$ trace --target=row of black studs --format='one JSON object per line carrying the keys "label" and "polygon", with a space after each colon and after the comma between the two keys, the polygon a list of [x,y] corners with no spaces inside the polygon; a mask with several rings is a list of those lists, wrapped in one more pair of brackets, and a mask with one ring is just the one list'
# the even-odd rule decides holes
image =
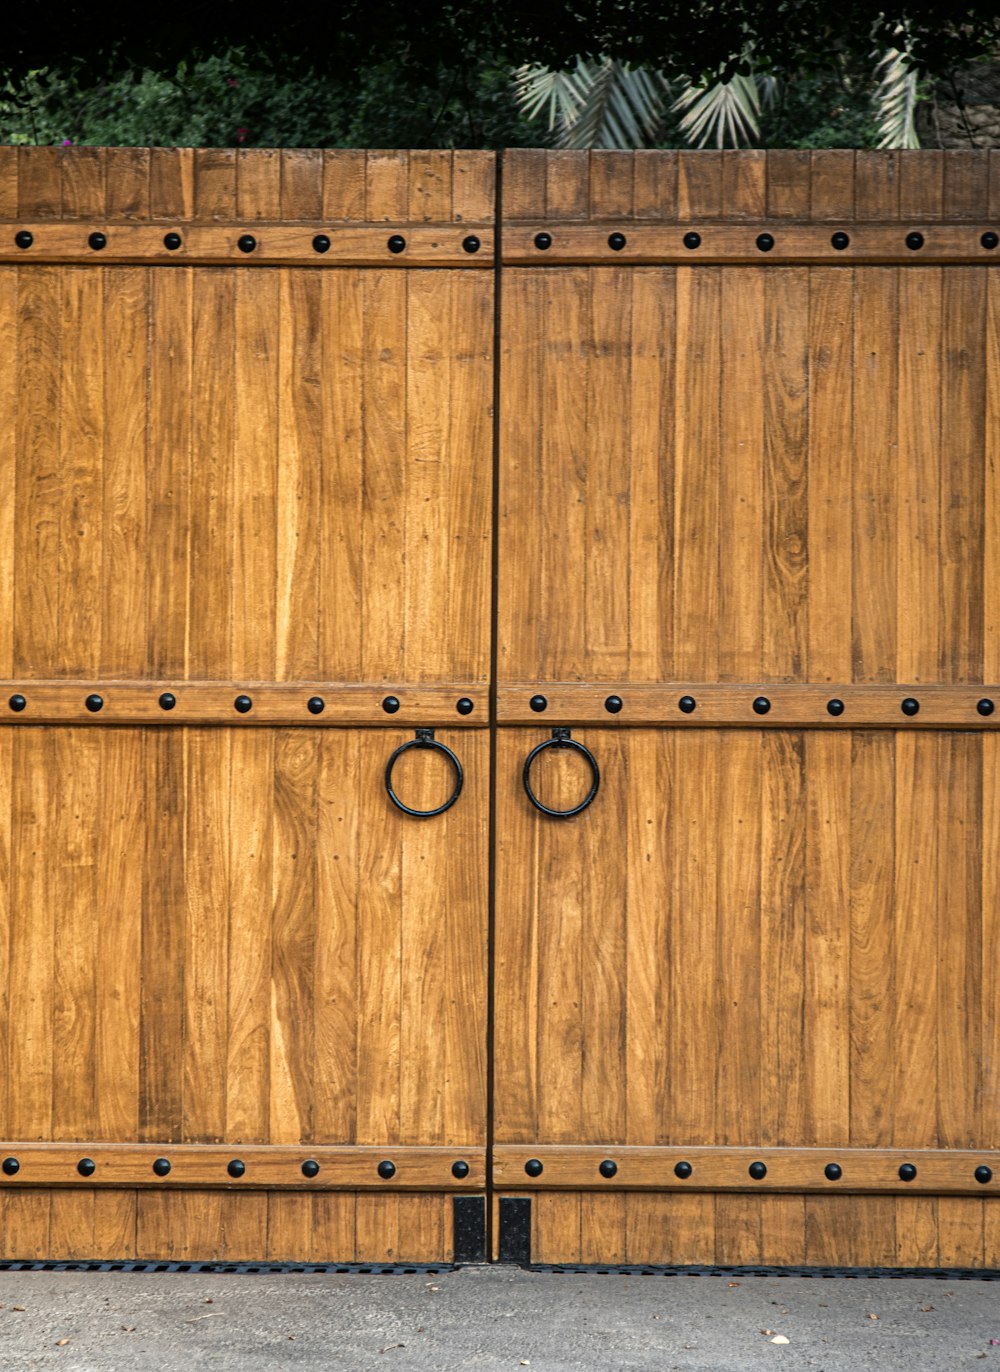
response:
{"label": "row of black studs", "polygon": [[[603,1178],[610,1179],[617,1175],[618,1167],[614,1159],[605,1159],[598,1165],[598,1171]],[[675,1164],[673,1171],[680,1180],[687,1180],[693,1175],[694,1169],[691,1163],[683,1160]],[[755,1161],[748,1166],[748,1175],[755,1180],[761,1180],[766,1177],[768,1169],[763,1161]],[[905,1163],[898,1168],[898,1177],[905,1182],[913,1182],[918,1175],[916,1165]],[[993,1173],[989,1166],[980,1165],[975,1168],[973,1175],[976,1182],[985,1185],[992,1181]],[[824,1175],[828,1181],[836,1181],[842,1178],[843,1170],[839,1163],[831,1162],[824,1167]],[[539,1177],[545,1169],[543,1163],[537,1159],[529,1159],[524,1166],[525,1173],[530,1177]]]}
{"label": "row of black studs", "polygon": [[[108,245],[108,237],[104,232],[96,231],[90,234],[87,241],[90,248],[95,251],[102,251]],[[241,252],[248,254],[254,252],[259,244],[252,234],[243,234],[237,241],[237,246]],[[407,248],[406,240],[402,235],[394,234],[387,239],[386,247],[390,253],[399,254]],[[331,248],[331,238],[324,234],[316,234],[311,241],[315,252],[323,255]],[[167,232],[163,239],[164,247],[171,251],[179,250],[184,242],[178,232]],[[34,242],[34,236],[29,230],[20,230],[14,240],[17,247],[23,250],[31,248]],[[469,254],[476,254],[482,245],[477,235],[467,235],[462,242],[463,250]]]}
{"label": "row of black studs", "polygon": [[[237,1180],[246,1174],[246,1164],[241,1158],[233,1158],[227,1165],[226,1169],[229,1176]],[[172,1164],[167,1157],[158,1157],[151,1165],[151,1169],[156,1176],[165,1177],[172,1171]],[[91,1177],[96,1170],[96,1163],[90,1157],[83,1157],[76,1163],[76,1170],[82,1177]],[[396,1165],[390,1160],[386,1159],[377,1164],[376,1173],[383,1180],[390,1180],[396,1173]],[[3,1159],[2,1170],[5,1175],[14,1176],[20,1172],[21,1166],[18,1157],[8,1156]],[[307,1178],[315,1178],[321,1170],[320,1164],[314,1159],[307,1159],[301,1165],[300,1171]],[[471,1169],[465,1160],[456,1160],[451,1167],[452,1176],[460,1180],[467,1178]]]}
{"label": "row of black studs", "polygon": [[[900,703],[900,710],[905,716],[912,717],[919,713],[921,703],[913,697],[905,697]],[[608,695],[603,706],[608,713],[617,714],[623,709],[624,701],[619,695]],[[678,708],[682,713],[691,714],[697,709],[697,701],[692,695],[684,695],[678,699]],[[766,715],[771,710],[771,702],[766,696],[758,696],[752,702],[752,710],[759,715]],[[541,713],[548,709],[548,698],[539,694],[529,699],[529,707],[533,712]],[[846,708],[844,701],[838,698],[831,698],[826,705],[827,712],[834,717],[842,715]],[[995,708],[994,702],[986,697],[976,702],[977,713],[983,717],[992,715]]]}
{"label": "row of black studs", "polygon": [[[245,714],[253,709],[253,700],[249,695],[241,694],[234,699],[233,707],[238,713]],[[84,702],[86,709],[92,713],[100,712],[104,706],[104,698],[100,695],[95,693],[87,696]],[[23,712],[28,704],[27,697],[20,693],[10,696],[8,703],[10,710],[16,713]],[[306,703],[307,710],[314,715],[320,714],[325,710],[326,702],[322,696],[311,696]],[[158,698],[159,706],[166,711],[173,710],[177,703],[175,695],[169,692],[163,692]],[[394,696],[386,696],[382,702],[382,707],[385,712],[391,714],[398,712],[401,707],[399,699]],[[465,696],[456,701],[456,711],[462,715],[469,715],[474,709],[474,702]]]}
{"label": "row of black studs", "polygon": [[[777,242],[772,234],[764,232],[755,237],[755,245],[760,252],[770,252]],[[850,246],[850,237],[844,230],[832,233],[830,241],[833,248],[838,251],[843,251]],[[905,246],[912,251],[918,251],[925,245],[924,235],[917,231],[912,231],[905,236]],[[622,251],[627,245],[627,238],[622,232],[612,232],[607,239],[608,247],[614,251]],[[995,231],[985,231],[980,238],[981,247],[993,251],[1000,243],[1000,237]],[[690,231],[684,234],[682,241],[685,248],[694,251],[702,245],[702,237],[697,231]],[[547,232],[538,232],[534,238],[534,246],[544,252],[553,246],[553,236]]]}

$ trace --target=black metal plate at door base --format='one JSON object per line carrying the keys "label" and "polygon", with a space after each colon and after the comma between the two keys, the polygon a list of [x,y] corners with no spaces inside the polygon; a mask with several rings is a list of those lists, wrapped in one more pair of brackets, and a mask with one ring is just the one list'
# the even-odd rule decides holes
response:
{"label": "black metal plate at door base", "polygon": [[878,1268],[745,1265],[741,1266],[713,1266],[699,1265],[669,1266],[651,1265],[543,1264],[530,1262],[525,1264],[531,1272],[570,1275],[611,1275],[681,1277],[685,1276],[782,1278],[787,1277],[826,1279],[836,1278],[859,1279],[921,1279],[941,1281],[1000,1281],[1000,1269],[933,1268]]}
{"label": "black metal plate at door base", "polygon": [[501,1263],[512,1263],[528,1266],[531,1262],[531,1197],[501,1197],[499,1201],[499,1229],[498,1258]]}
{"label": "black metal plate at door base", "polygon": [[486,1197],[481,1195],[461,1195],[453,1198],[454,1231],[453,1260],[455,1264],[481,1264],[487,1262],[486,1243]]}

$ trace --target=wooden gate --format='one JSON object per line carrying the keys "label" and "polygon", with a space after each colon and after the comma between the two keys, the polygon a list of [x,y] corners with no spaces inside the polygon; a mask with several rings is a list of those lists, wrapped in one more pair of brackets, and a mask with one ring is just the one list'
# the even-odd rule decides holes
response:
{"label": "wooden gate", "polygon": [[20,149],[0,155],[0,307],[9,359],[0,381],[0,989],[0,1252],[4,1257],[411,1261],[481,1257],[490,1195],[494,1255],[561,1261],[1000,1267],[1000,990],[1000,802],[995,781],[1000,692],[1000,286],[1000,166],[986,154],[507,153],[497,196],[492,154]]}

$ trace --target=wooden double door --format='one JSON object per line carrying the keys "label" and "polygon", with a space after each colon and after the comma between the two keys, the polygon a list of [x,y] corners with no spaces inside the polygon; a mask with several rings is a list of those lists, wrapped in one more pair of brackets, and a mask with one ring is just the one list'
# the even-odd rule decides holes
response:
{"label": "wooden double door", "polygon": [[1000,176],[985,154],[506,154],[499,196],[492,154],[20,149],[0,159],[0,309],[10,350],[0,392],[0,1016],[0,1225],[3,1257],[427,1263],[502,1255],[556,1262],[982,1267],[1000,1266],[1000,997],[991,984],[1000,947],[998,811],[1000,300],[994,278]]}

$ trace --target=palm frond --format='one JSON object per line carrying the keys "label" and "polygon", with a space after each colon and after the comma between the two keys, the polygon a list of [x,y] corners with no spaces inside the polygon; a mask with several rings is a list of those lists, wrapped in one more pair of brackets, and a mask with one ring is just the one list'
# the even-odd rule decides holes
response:
{"label": "palm frond", "polygon": [[712,141],[718,149],[727,146],[736,148],[753,142],[759,137],[761,108],[774,99],[777,83],[774,77],[737,73],[727,81],[717,82],[711,86],[688,86],[673,104],[672,111],[683,115],[679,122],[679,127],[687,142],[702,148]]}
{"label": "palm frond", "polygon": [[631,67],[604,56],[593,62],[580,58],[574,71],[555,72],[538,64],[523,65],[515,74],[515,98],[523,114],[531,120],[546,112],[550,132],[555,132],[558,147],[624,149],[647,146],[655,140],[662,127],[671,90],[663,75],[649,68]]}
{"label": "palm frond", "polygon": [[920,70],[911,64],[906,54],[893,47],[885,53],[876,66],[876,72],[880,77],[875,96],[878,123],[879,141],[876,147],[883,149],[920,148],[920,141],[915,122],[916,109],[920,96]]}

